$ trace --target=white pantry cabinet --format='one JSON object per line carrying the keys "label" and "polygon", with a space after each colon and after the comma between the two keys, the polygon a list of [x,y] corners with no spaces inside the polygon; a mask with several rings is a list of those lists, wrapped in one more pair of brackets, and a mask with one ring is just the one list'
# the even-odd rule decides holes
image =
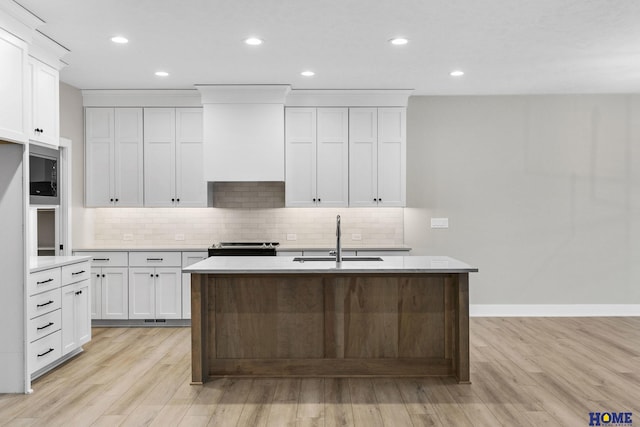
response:
{"label": "white pantry cabinet", "polygon": [[29,71],[31,87],[30,129],[29,134],[30,140],[39,142],[54,146],[59,146],[59,72],[52,67],[30,56],[29,61]]}
{"label": "white pantry cabinet", "polygon": [[406,206],[406,108],[349,108],[349,206],[356,207],[379,206]]}
{"label": "white pantry cabinet", "polygon": [[28,82],[27,78],[28,62],[27,45],[20,39],[0,28],[0,76],[1,74],[0,85],[2,96],[0,96],[0,139],[25,143],[28,139],[27,127],[28,107]]}
{"label": "white pantry cabinet", "polygon": [[207,186],[204,180],[203,167],[202,108],[144,108],[144,194],[145,206],[156,207],[205,207],[207,202],[206,197]]}
{"label": "white pantry cabinet", "polygon": [[286,207],[308,207],[312,206],[333,207],[348,206],[349,174],[348,108],[287,108],[285,117],[286,129],[285,133],[286,149],[286,182],[285,189]]}
{"label": "white pantry cabinet", "polygon": [[85,109],[85,149],[85,206],[90,207],[138,207],[143,205],[143,116],[141,108],[100,108],[92,107]]}

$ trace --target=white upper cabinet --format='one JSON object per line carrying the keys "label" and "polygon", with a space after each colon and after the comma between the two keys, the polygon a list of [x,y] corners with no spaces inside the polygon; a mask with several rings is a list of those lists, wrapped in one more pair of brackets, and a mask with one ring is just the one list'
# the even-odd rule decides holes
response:
{"label": "white upper cabinet", "polygon": [[85,206],[90,207],[102,207],[111,206],[128,207],[143,206],[143,117],[141,108],[85,108],[85,149]]}
{"label": "white upper cabinet", "polygon": [[316,108],[287,108],[285,115],[285,137],[286,163],[285,191],[286,207],[307,207],[316,205]]}
{"label": "white upper cabinet", "polygon": [[55,146],[59,146],[59,71],[34,58],[29,58],[29,64],[31,88],[31,93],[30,126],[29,137],[31,140]]}
{"label": "white upper cabinet", "polygon": [[406,206],[406,108],[378,108],[378,205],[385,206]]}
{"label": "white upper cabinet", "polygon": [[175,108],[144,108],[144,184],[145,188],[144,195],[145,206],[155,207],[160,206],[174,206],[176,197],[175,192]]}
{"label": "white upper cabinet", "polygon": [[317,161],[316,165],[317,183],[317,205],[325,207],[340,207],[348,205],[349,160],[348,131],[348,108],[319,108],[317,112],[317,147],[316,151]]}
{"label": "white upper cabinet", "polygon": [[0,28],[0,76],[3,76],[0,80],[0,120],[0,139],[18,142],[26,142],[28,138],[27,128],[28,116],[28,74],[27,45],[21,40]]}
{"label": "white upper cabinet", "polygon": [[176,195],[178,206],[187,207],[205,207],[207,203],[207,185],[204,180],[203,165],[203,113],[202,108],[176,108]]}
{"label": "white upper cabinet", "polygon": [[144,174],[145,190],[145,206],[160,207],[178,206],[187,207],[201,207],[206,206],[206,183],[203,176],[202,141],[202,108],[144,108],[145,170]]}
{"label": "white upper cabinet", "polygon": [[349,205],[354,207],[377,206],[406,206],[406,108],[351,108],[349,126],[349,148],[350,152],[349,169],[350,194]]}
{"label": "white upper cabinet", "polygon": [[285,122],[286,160],[286,181],[285,188],[286,206],[293,207],[323,206],[327,207],[348,206],[348,108],[287,108]]}

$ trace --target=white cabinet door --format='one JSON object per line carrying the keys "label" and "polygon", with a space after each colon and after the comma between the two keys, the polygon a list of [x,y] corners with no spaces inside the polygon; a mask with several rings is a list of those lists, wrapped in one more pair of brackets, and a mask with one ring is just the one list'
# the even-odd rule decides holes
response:
{"label": "white cabinet door", "polygon": [[155,268],[129,268],[129,319],[155,319]]}
{"label": "white cabinet door", "polygon": [[128,269],[117,267],[106,267],[102,269],[102,278],[101,288],[102,286],[101,303],[102,319],[128,319]]}
{"label": "white cabinet door", "polygon": [[406,206],[406,108],[378,108],[378,205],[383,206]]}
{"label": "white cabinet door", "polygon": [[[182,319],[191,319],[191,274],[182,273]],[[183,252],[182,259],[182,268],[187,267],[207,258],[209,254],[206,252]]]}
{"label": "white cabinet door", "polygon": [[75,329],[76,322],[77,324],[75,307],[76,291],[74,284],[62,287],[62,305],[61,309],[62,313],[62,355],[66,354],[78,347]]}
{"label": "white cabinet door", "polygon": [[182,305],[181,268],[155,268],[155,314],[154,318],[159,319],[180,319],[182,316]]}
{"label": "white cabinet door", "polygon": [[29,59],[31,82],[31,115],[30,138],[32,140],[56,146],[59,146],[59,74],[57,70],[41,62],[34,58]]}
{"label": "white cabinet door", "polygon": [[28,120],[28,106],[27,99],[28,89],[28,71],[27,48],[26,43],[0,28],[0,76],[3,76],[0,80],[0,118],[0,139],[21,142],[27,142],[28,138],[27,126]]}
{"label": "white cabinet door", "polygon": [[377,108],[350,108],[349,113],[349,205],[355,207],[377,206],[378,192],[378,169],[377,146]]}
{"label": "white cabinet door", "polygon": [[285,115],[286,167],[285,188],[286,207],[307,207],[316,205],[316,108],[287,108]]}
{"label": "white cabinet door", "polygon": [[175,108],[144,108],[144,202],[145,206],[159,207],[174,206],[176,197],[175,190]]}
{"label": "white cabinet door", "polygon": [[203,116],[201,108],[176,108],[176,189],[175,193],[177,206],[190,207],[207,207],[207,184],[204,180],[203,168],[204,164],[203,157]]}
{"label": "white cabinet door", "polygon": [[114,108],[85,108],[85,206],[90,207],[103,207],[112,206],[114,201],[114,154],[113,150],[114,144]]}
{"label": "white cabinet door", "polygon": [[340,207],[348,205],[349,176],[349,153],[348,126],[349,116],[347,108],[317,108],[317,115],[316,180],[316,190],[317,206],[328,207]]}
{"label": "white cabinet door", "polygon": [[141,108],[116,108],[114,112],[115,116],[114,121],[115,130],[114,147],[113,153],[114,159],[113,165],[114,169],[112,173],[114,177],[114,205],[124,207],[137,207],[143,205],[143,116]]}
{"label": "white cabinet door", "polygon": [[85,280],[75,284],[74,286],[76,290],[75,297],[75,321],[76,341],[78,346],[81,346],[91,340],[91,322],[90,303],[91,297],[90,280]]}
{"label": "white cabinet door", "polygon": [[102,286],[103,276],[102,269],[98,268],[92,268],[91,281],[91,305],[90,303],[91,317],[93,319],[102,319],[102,306],[101,302],[102,292]]}

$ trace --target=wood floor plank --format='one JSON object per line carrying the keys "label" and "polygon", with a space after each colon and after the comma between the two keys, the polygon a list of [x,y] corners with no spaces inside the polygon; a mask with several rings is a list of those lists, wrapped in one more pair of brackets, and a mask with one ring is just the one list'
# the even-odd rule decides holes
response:
{"label": "wood floor plank", "polygon": [[640,318],[472,318],[470,322],[471,384],[458,384],[447,378],[293,378],[251,379],[218,378],[201,386],[190,386],[190,328],[93,328],[93,341],[84,345],[84,352],[33,382],[33,395],[0,395],[0,426],[102,426],[135,425],[228,426],[247,425],[290,426],[369,426],[393,425],[436,426],[561,426],[586,425],[588,412],[595,409],[640,412]]}
{"label": "wood floor plank", "polygon": [[357,378],[350,378],[349,382],[354,422],[354,426],[371,427],[384,425],[377,402],[371,379]]}
{"label": "wood floor plank", "polygon": [[325,406],[324,412],[325,416],[325,427],[337,427],[350,426],[354,425],[353,411],[349,387],[349,380],[346,378],[325,378],[324,398]]}

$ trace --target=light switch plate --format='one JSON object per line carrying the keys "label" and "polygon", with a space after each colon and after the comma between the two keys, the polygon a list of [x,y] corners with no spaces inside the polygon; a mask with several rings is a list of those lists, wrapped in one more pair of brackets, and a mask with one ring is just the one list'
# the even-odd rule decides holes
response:
{"label": "light switch plate", "polygon": [[126,241],[132,241],[133,239],[133,234],[129,233],[125,233],[124,235],[123,233],[123,240]]}
{"label": "light switch plate", "polygon": [[442,229],[449,228],[449,222],[448,218],[431,218],[431,228],[434,229],[438,228]]}
{"label": "light switch plate", "polygon": [[289,241],[293,241],[297,240],[297,235],[294,233],[289,233],[286,235],[286,239]]}
{"label": "light switch plate", "polygon": [[353,233],[352,236],[352,240],[357,241],[361,241],[362,239],[362,235],[359,233]]}
{"label": "light switch plate", "polygon": [[177,241],[184,241],[185,239],[185,235],[181,233],[177,233],[176,235],[175,233],[174,239]]}

